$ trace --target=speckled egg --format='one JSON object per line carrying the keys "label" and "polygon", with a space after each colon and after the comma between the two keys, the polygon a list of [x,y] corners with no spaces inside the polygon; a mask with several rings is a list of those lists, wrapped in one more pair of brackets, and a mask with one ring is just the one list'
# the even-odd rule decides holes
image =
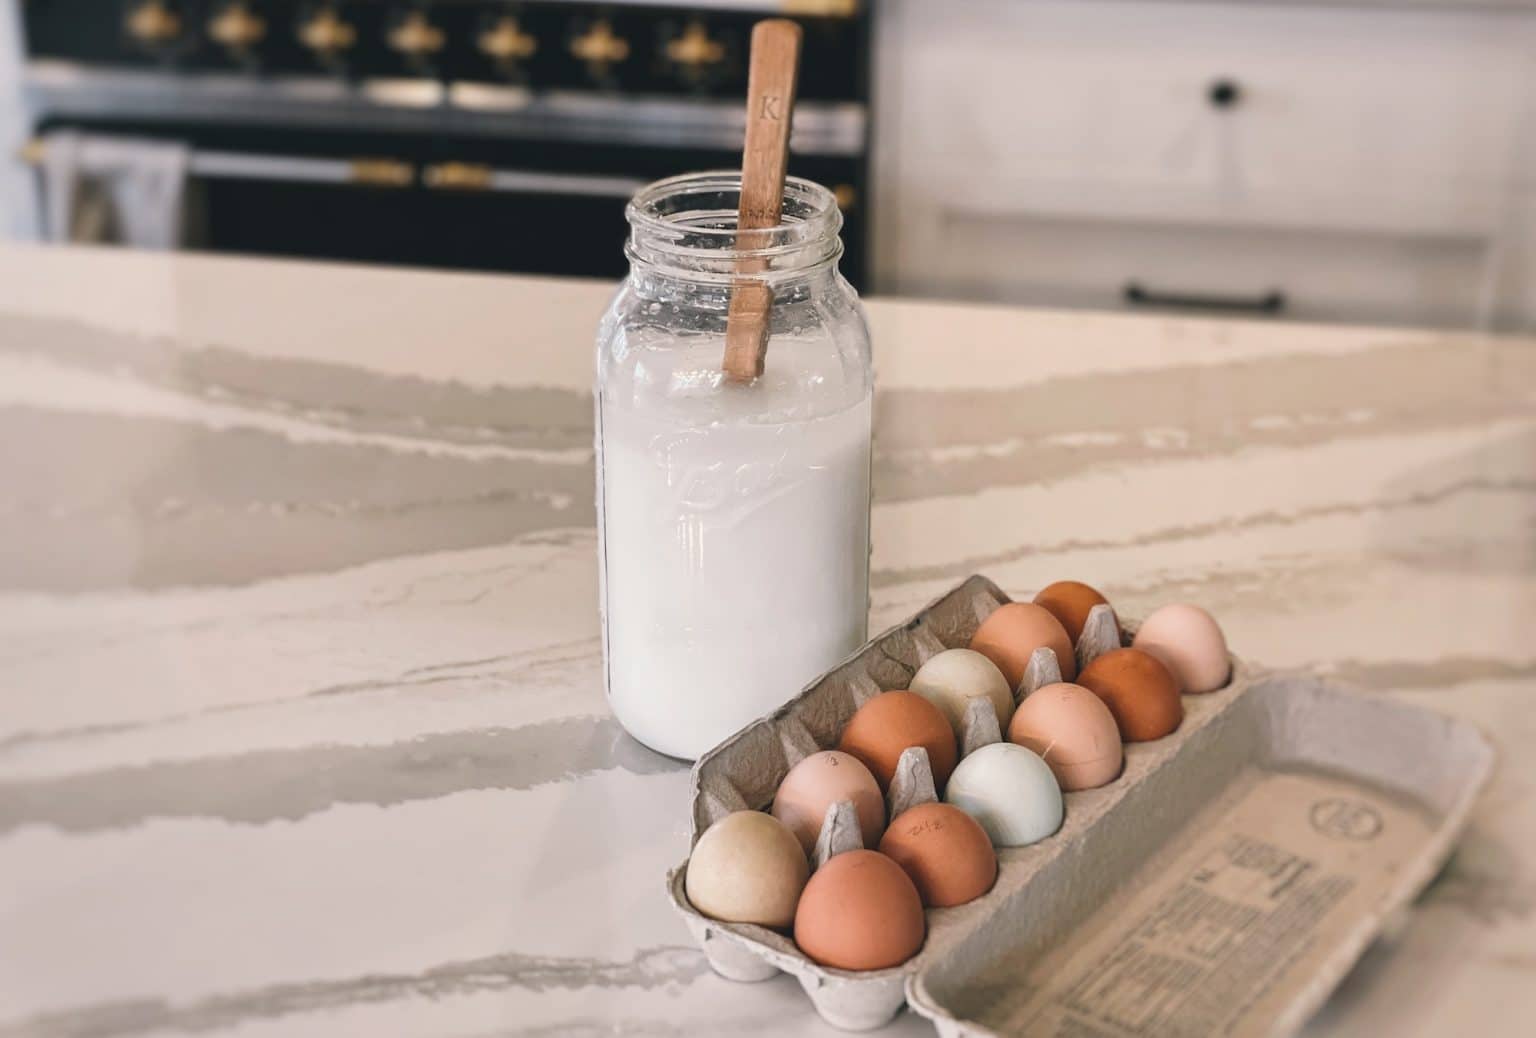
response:
{"label": "speckled egg", "polygon": [[893,820],[880,843],[879,850],[900,865],[912,880],[926,906],[949,907],[969,902],[990,890],[997,874],[997,860],[990,838],[980,824],[959,808],[943,803],[925,803],[909,809]]}
{"label": "speckled egg", "polygon": [[1040,605],[1014,602],[1002,605],[983,622],[971,639],[970,648],[988,657],[1001,671],[1012,689],[1017,690],[1033,652],[1040,647],[1050,647],[1055,654],[1064,680],[1072,680],[1077,673],[1071,638],[1056,617]]}
{"label": "speckled egg", "polygon": [[956,763],[958,752],[954,732],[943,713],[925,698],[911,691],[900,690],[882,693],[870,699],[853,714],[842,733],[837,749],[858,758],[874,775],[882,791],[888,789],[903,751],[909,747],[922,745],[927,751],[937,791],[942,789]]}
{"label": "speckled egg", "polygon": [[992,705],[996,714],[1000,730],[1005,730],[1013,711],[1013,692],[1005,677],[993,662],[981,653],[969,649],[957,648],[943,651],[925,661],[911,680],[910,689],[939,707],[958,737],[967,702],[973,698],[986,698]]}
{"label": "speckled egg", "polygon": [[892,859],[872,850],[856,850],[834,856],[816,871],[805,888],[794,918],[794,941],[807,956],[823,966],[848,970],[876,970],[897,966],[919,951],[925,938],[925,922],[920,894],[906,872]]}
{"label": "speckled egg", "polygon": [[797,904],[810,872],[807,857],[797,838],[780,822],[767,813],[745,810],[726,815],[708,828],[694,846],[685,875],[686,899],[702,914],[723,921],[753,923],[774,928],[786,928],[795,920]]}
{"label": "speckled egg", "polygon": [[1161,738],[1176,730],[1184,717],[1178,682],[1166,666],[1151,654],[1135,648],[1120,648],[1101,655],[1082,671],[1077,683],[1097,694],[1113,714],[1123,740],[1127,742],[1149,741]]}
{"label": "speckled egg", "polygon": [[983,826],[995,846],[1022,846],[1036,842],[1055,833],[1062,823],[1064,808],[1059,785],[1049,766],[1033,751],[1009,742],[986,745],[964,758],[954,771],[945,794],[945,801],[962,809]]}
{"label": "speckled egg", "polygon": [[1134,638],[1133,646],[1154,655],[1166,665],[1179,682],[1184,692],[1199,694],[1213,691],[1226,685],[1230,674],[1230,663],[1224,634],[1214,618],[1198,605],[1180,603],[1163,606],[1146,618]]}
{"label": "speckled egg", "polygon": [[811,754],[792,767],[778,788],[770,812],[795,834],[808,855],[813,850],[828,809],[837,802],[847,800],[853,803],[859,822],[865,847],[874,847],[880,839],[885,824],[885,807],[883,795],[875,778],[861,761],[847,753],[831,750]]}
{"label": "speckled egg", "polygon": [[1113,714],[1096,694],[1078,684],[1056,683],[1039,688],[1020,703],[1007,730],[1008,740],[1036,752],[1051,769],[1063,791],[1092,789],[1112,781],[1120,774],[1123,761],[1121,736]]}
{"label": "speckled egg", "polygon": [[1108,605],[1107,599],[1093,587],[1077,581],[1058,581],[1047,586],[1034,597],[1033,602],[1050,612],[1062,625],[1074,645],[1079,640],[1092,608],[1098,605]]}

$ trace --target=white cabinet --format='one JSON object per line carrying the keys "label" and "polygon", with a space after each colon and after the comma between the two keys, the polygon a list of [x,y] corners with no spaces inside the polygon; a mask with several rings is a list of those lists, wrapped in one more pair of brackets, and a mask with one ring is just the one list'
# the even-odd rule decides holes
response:
{"label": "white cabinet", "polygon": [[1498,256],[1519,254],[1520,150],[1536,128],[1536,12],[1323,7],[1265,4],[979,0],[942,5],[914,0],[887,0],[880,9],[876,98],[876,284],[883,291],[1070,304],[1120,305],[1132,284],[1148,295],[1262,301],[1279,292],[1292,316],[1463,325],[1502,307],[1504,324],[1516,320],[1504,295],[1487,305]]}

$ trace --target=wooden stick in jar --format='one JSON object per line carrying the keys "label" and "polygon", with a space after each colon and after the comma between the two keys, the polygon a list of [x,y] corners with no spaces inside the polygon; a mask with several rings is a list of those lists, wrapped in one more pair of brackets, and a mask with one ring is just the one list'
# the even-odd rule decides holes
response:
{"label": "wooden stick in jar", "polygon": [[[779,225],[782,217],[783,193],[802,32],[797,24],[784,18],[759,21],[752,32],[748,90],[748,103],[738,230],[770,229]],[[730,381],[749,382],[763,373],[772,300],[772,288],[760,281],[744,279],[732,286],[722,370]],[[766,268],[763,260],[748,260],[740,266],[741,273],[756,273]]]}

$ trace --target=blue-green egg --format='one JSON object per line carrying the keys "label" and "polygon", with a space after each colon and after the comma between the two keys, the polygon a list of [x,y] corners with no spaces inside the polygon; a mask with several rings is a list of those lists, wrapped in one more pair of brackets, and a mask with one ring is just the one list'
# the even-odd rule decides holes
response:
{"label": "blue-green egg", "polygon": [[1055,833],[1062,824],[1064,811],[1061,790],[1053,771],[1038,754],[1022,746],[1010,743],[997,743],[982,747],[961,760],[950,777],[944,799],[974,817],[987,832],[995,846],[1012,847],[1032,844]]}

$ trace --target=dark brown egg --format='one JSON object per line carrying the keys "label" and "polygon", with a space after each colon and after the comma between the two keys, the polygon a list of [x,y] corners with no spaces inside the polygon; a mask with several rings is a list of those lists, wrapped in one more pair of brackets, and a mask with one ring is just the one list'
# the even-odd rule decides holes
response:
{"label": "dark brown egg", "polygon": [[1077,684],[1089,689],[1103,700],[1114,717],[1122,738],[1127,742],[1150,741],[1164,737],[1177,729],[1184,716],[1178,682],[1164,664],[1152,655],[1134,648],[1121,648],[1102,654],[1078,675]]}
{"label": "dark brown egg", "polygon": [[844,729],[837,749],[858,759],[872,772],[883,791],[889,788],[902,752],[909,747],[923,746],[927,751],[936,789],[940,794],[957,761],[958,753],[954,732],[944,714],[935,705],[916,693],[902,690],[886,692],[872,698],[857,710]]}
{"label": "dark brown egg", "polygon": [[1041,590],[1032,601],[1048,611],[1062,624],[1075,646],[1080,637],[1090,612],[1094,606],[1108,603],[1106,598],[1092,586],[1076,581],[1058,581]]}
{"label": "dark brown egg", "polygon": [[1013,690],[1017,691],[1033,652],[1040,647],[1050,647],[1057,657],[1063,680],[1070,681],[1075,677],[1076,667],[1071,638],[1056,617],[1040,605],[1014,602],[1002,605],[983,622],[971,639],[969,647],[988,657],[1002,672]]}

